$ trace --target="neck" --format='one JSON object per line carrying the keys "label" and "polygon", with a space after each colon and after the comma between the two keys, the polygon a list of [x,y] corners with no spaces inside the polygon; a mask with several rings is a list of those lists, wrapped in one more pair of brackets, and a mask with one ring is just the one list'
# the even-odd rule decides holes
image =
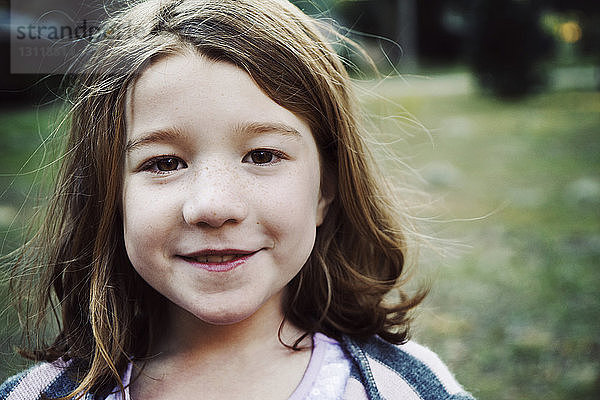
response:
{"label": "neck", "polygon": [[[307,338],[301,343],[302,351],[293,351],[279,343],[278,332],[283,317],[279,301],[268,302],[250,317],[235,324],[223,325],[209,324],[173,304],[169,304],[169,320],[165,323],[162,336],[153,348],[149,359],[145,360],[143,370],[132,382],[130,392],[133,399],[184,399],[195,398],[199,392],[206,399],[288,398],[301,380],[309,362],[312,348],[312,338]],[[291,324],[285,323],[280,336],[284,343],[294,343],[303,333]]]}
{"label": "neck", "polygon": [[[234,354],[238,359],[245,356],[252,357],[258,353],[270,350],[279,351],[288,351],[279,340],[278,334],[283,318],[279,299],[275,301],[270,301],[250,317],[237,323],[225,325],[216,325],[207,323],[170,302],[168,306],[169,321],[165,326],[164,333],[153,347],[151,354],[160,358],[183,357],[190,360],[210,359],[214,357],[225,357],[229,354]],[[281,340],[287,344],[293,344],[304,332],[287,322],[281,328]],[[310,337],[301,344],[310,346]]]}

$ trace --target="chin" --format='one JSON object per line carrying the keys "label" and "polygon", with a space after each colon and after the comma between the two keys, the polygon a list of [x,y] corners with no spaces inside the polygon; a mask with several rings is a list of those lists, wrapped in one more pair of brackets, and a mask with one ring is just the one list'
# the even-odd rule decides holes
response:
{"label": "chin", "polygon": [[223,314],[217,315],[195,315],[198,319],[207,324],[224,326],[229,325],[233,325],[241,322],[249,318],[251,315],[235,313],[224,315]]}
{"label": "chin", "polygon": [[232,304],[231,307],[227,307],[226,309],[216,310],[204,310],[193,313],[194,316],[204,323],[212,325],[233,325],[247,320],[257,313],[258,309],[253,308],[245,309],[239,305]]}

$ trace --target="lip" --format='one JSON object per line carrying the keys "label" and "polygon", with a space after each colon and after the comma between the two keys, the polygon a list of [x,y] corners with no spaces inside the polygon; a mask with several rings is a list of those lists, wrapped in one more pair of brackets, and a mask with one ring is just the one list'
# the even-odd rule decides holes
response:
{"label": "lip", "polygon": [[243,265],[255,254],[260,250],[251,251],[238,249],[222,249],[218,250],[214,249],[208,249],[197,252],[179,255],[177,257],[198,268],[212,272],[226,272],[237,268]]}

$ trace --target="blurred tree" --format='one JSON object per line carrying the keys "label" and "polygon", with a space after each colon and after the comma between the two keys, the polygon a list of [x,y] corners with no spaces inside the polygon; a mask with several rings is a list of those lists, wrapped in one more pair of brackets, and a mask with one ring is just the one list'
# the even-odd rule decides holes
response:
{"label": "blurred tree", "polygon": [[399,15],[398,2],[403,0],[358,0],[354,1],[337,1],[332,12],[341,19],[342,24],[363,35],[359,40],[370,48],[371,55],[378,61],[379,58],[395,65],[402,57],[402,53],[407,50],[405,44],[396,42],[400,33],[400,28],[398,23]]}
{"label": "blurred tree", "polygon": [[310,0],[291,0],[309,14],[328,15],[340,20],[343,26],[351,28],[353,32],[358,33],[359,40],[366,45],[383,70],[390,66],[397,67],[403,72],[412,69],[424,59],[425,63],[445,64],[459,60],[463,53],[465,30],[465,20],[463,11],[470,0],[319,0],[315,2]]}
{"label": "blurred tree", "polygon": [[600,1],[580,0],[547,0],[548,6],[558,12],[576,17],[581,27],[580,50],[583,56],[589,58],[596,66],[597,71],[596,76],[596,81],[597,89],[600,90]]}
{"label": "blurred tree", "polygon": [[[386,57],[383,62],[390,62],[403,72],[414,67],[422,61],[426,64],[446,64],[458,60],[463,52],[464,24],[465,19],[462,13],[468,0],[429,0],[425,1],[413,0],[349,0],[334,2],[332,11],[335,16],[339,16],[343,23],[356,31],[379,37],[378,41],[371,39],[371,44],[377,47]],[[364,43],[370,40],[362,38]]]}
{"label": "blurred tree", "polygon": [[550,55],[553,41],[543,31],[540,25],[540,6],[533,1],[499,0],[473,0],[469,33],[467,41],[470,64],[482,88],[502,97],[517,97],[525,95],[543,86],[545,77],[540,62]]}
{"label": "blurred tree", "polygon": [[580,0],[548,0],[549,5],[554,9],[560,12],[577,16],[581,23],[583,33],[581,39],[584,52],[590,55],[594,56],[598,59],[600,56],[600,1]]}
{"label": "blurred tree", "polygon": [[400,45],[402,50],[402,54],[399,60],[399,67],[404,71],[412,71],[416,69],[418,64],[418,58],[417,5],[416,0],[396,0],[397,19],[396,26],[396,39]]}
{"label": "blurred tree", "polygon": [[335,5],[338,1],[336,0],[289,0],[304,12],[310,15],[318,15],[326,13],[333,9]]}
{"label": "blurred tree", "polygon": [[449,63],[454,63],[462,59],[464,52],[464,42],[467,35],[468,19],[466,13],[470,0],[428,0],[418,2],[418,8],[417,19],[419,39],[418,48],[419,56],[428,63],[445,65]]}

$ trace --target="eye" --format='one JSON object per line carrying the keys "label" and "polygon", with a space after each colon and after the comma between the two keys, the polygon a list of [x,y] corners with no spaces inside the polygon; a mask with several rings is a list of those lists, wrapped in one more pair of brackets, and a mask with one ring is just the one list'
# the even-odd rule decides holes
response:
{"label": "eye", "polygon": [[283,154],[279,152],[272,150],[261,149],[257,149],[250,152],[244,157],[243,162],[250,162],[254,164],[260,165],[271,164],[276,163],[285,158]]}
{"label": "eye", "polygon": [[150,160],[143,165],[141,169],[147,171],[153,172],[158,174],[165,173],[176,171],[183,168],[187,168],[187,164],[182,160],[176,157],[168,156],[162,157],[157,157]]}
{"label": "eye", "polygon": [[253,162],[257,164],[261,164],[268,163],[272,161],[274,157],[273,153],[272,153],[268,151],[258,150],[260,151],[254,151],[250,153],[250,157]]}
{"label": "eye", "polygon": [[156,161],[156,168],[161,171],[173,171],[177,169],[180,163],[178,159],[174,158],[165,158]]}

